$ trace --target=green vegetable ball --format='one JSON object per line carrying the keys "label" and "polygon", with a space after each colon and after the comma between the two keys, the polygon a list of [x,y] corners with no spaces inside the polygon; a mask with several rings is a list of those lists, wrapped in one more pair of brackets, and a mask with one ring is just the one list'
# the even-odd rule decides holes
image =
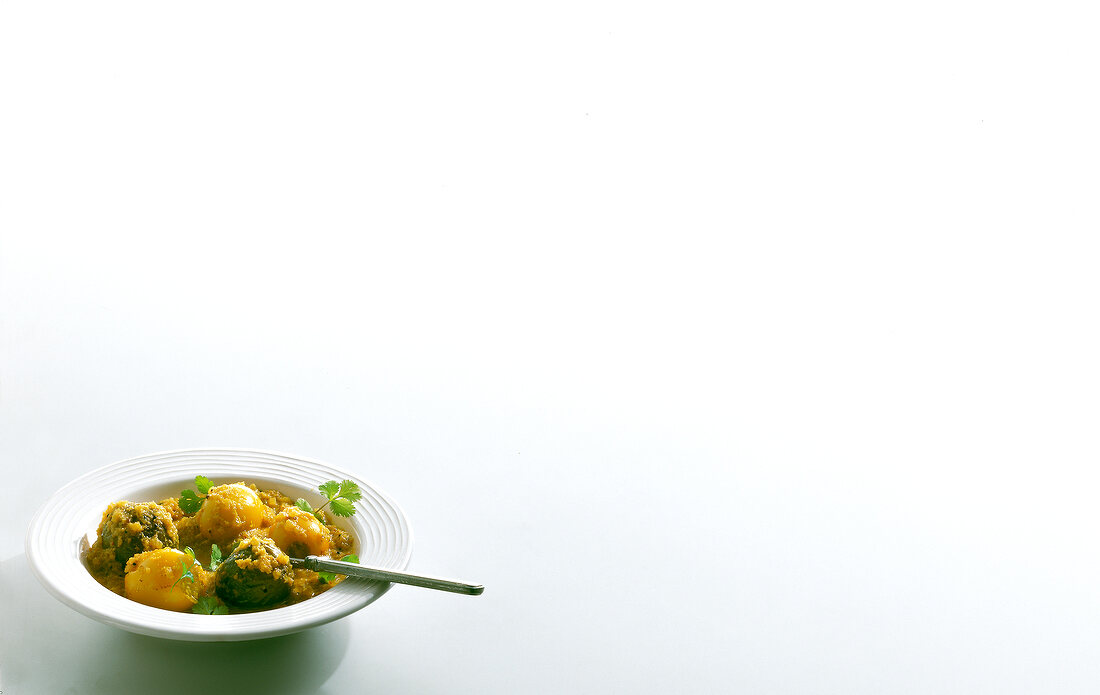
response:
{"label": "green vegetable ball", "polygon": [[226,604],[243,609],[267,608],[284,601],[289,597],[294,578],[289,558],[270,538],[258,535],[248,535],[218,567],[215,576],[215,592]]}
{"label": "green vegetable ball", "polygon": [[127,501],[119,501],[108,506],[103,515],[98,531],[102,546],[107,551],[113,550],[115,558],[119,563],[125,563],[135,554],[163,548],[177,548],[179,544],[178,531],[168,511],[158,503],[135,503]]}

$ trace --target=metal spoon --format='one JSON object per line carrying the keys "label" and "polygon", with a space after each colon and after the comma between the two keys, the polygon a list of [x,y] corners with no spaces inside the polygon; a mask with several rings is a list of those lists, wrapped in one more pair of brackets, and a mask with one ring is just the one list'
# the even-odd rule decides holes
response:
{"label": "metal spoon", "polygon": [[315,571],[326,571],[344,575],[411,585],[469,595],[480,595],[484,590],[484,585],[475,585],[459,581],[430,577],[403,572],[372,567],[310,555],[305,558],[290,558],[291,564]]}

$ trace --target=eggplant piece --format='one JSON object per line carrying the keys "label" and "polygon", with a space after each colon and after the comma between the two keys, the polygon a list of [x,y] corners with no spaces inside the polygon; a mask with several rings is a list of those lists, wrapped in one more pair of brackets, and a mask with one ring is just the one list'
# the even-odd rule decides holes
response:
{"label": "eggplant piece", "polygon": [[138,503],[119,501],[108,506],[103,515],[98,531],[100,546],[108,551],[113,550],[115,559],[121,563],[125,563],[133,556],[139,553],[165,548],[178,548],[179,542],[178,531],[167,509],[154,502]]}
{"label": "eggplant piece", "polygon": [[215,576],[215,593],[228,605],[244,609],[268,608],[284,601],[289,597],[294,580],[294,573],[288,556],[269,538],[259,535],[248,535],[218,567]]}

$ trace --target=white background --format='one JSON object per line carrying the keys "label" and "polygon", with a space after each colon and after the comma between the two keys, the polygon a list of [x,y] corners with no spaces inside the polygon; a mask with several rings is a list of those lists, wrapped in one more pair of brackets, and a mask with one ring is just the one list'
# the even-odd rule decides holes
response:
{"label": "white background", "polygon": [[[4,694],[115,693],[155,680],[160,693],[237,690],[260,668],[269,693],[1095,693],[1100,687],[1100,565],[1096,540],[1100,330],[1097,322],[1098,46],[1087,3],[766,3],[460,3],[0,3],[0,523],[0,687]],[[396,498],[417,534],[412,569],[485,583],[478,599],[400,587],[360,613],[310,632],[255,644],[196,645],[137,637],[94,622],[54,601],[29,575],[22,540],[30,516],[53,491],[81,473],[116,460],[165,449],[227,446],[279,450],[348,467]]]}

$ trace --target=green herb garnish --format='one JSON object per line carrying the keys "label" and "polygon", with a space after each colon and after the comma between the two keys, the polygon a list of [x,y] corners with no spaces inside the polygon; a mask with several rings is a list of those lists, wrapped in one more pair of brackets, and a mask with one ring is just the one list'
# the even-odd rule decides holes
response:
{"label": "green herb garnish", "polygon": [[212,543],[210,552],[211,558],[209,566],[210,571],[215,571],[222,561],[222,552],[216,543]]}
{"label": "green herb garnish", "polygon": [[296,506],[305,511],[312,513],[323,523],[327,523],[322,512],[327,505],[332,513],[340,517],[348,517],[354,514],[356,510],[353,503],[362,497],[361,493],[357,484],[349,480],[338,482],[331,480],[320,485],[318,489],[326,498],[326,502],[315,510],[304,498],[296,499]]}
{"label": "green herb garnish", "polygon": [[192,612],[197,614],[212,615],[214,614],[223,615],[228,613],[228,608],[223,604],[214,596],[201,596],[192,607]]}
{"label": "green herb garnish", "polygon": [[195,562],[195,553],[189,546],[185,548],[185,558],[180,561],[182,566],[183,572],[172,585],[172,588],[181,581],[185,579],[194,583],[195,579],[192,569]]}
{"label": "green herb garnish", "polygon": [[[322,571],[318,572],[321,583],[330,583],[334,581],[337,575],[336,573]],[[359,564],[359,559],[357,555],[353,554],[349,554],[340,559],[343,561]]]}
{"label": "green herb garnish", "polygon": [[204,476],[198,475],[195,479],[195,485],[198,491],[197,493],[192,490],[183,490],[178,501],[181,510],[188,514],[193,514],[199,511],[211,487],[213,487],[213,482]]}

